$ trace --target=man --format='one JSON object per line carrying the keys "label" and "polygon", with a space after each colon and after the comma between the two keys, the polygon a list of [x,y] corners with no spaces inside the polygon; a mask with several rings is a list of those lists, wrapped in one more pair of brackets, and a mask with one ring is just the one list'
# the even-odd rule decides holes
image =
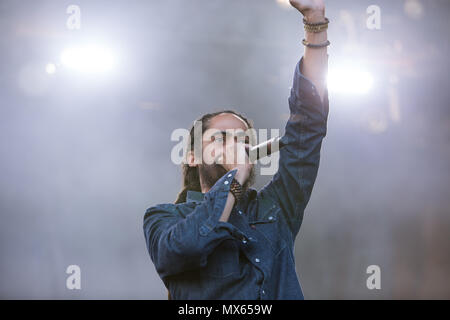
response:
{"label": "man", "polygon": [[[202,139],[202,151],[212,144],[221,146],[211,154],[216,163],[206,163],[207,153],[202,152],[202,161],[198,162],[192,149],[183,168],[184,186],[175,204],[162,204],[147,209],[144,218],[144,233],[148,250],[156,269],[169,291],[169,299],[303,299],[303,294],[295,271],[294,243],[302,221],[304,210],[309,200],[318,170],[322,140],[325,136],[328,113],[328,94],[325,82],[327,70],[327,31],[328,21],[325,17],[325,8],[323,0],[290,0],[291,5],[303,14],[305,26],[305,54],[296,66],[293,84],[289,99],[290,115],[282,141],[285,146],[280,150],[279,169],[270,182],[259,191],[247,187],[252,179],[253,165],[246,155],[244,162],[229,160],[247,145],[225,135],[221,138]],[[244,130],[251,128],[250,122],[236,112],[224,111],[202,116],[202,135],[210,128],[223,132],[229,129]],[[191,130],[191,148],[194,144],[193,131]]]}

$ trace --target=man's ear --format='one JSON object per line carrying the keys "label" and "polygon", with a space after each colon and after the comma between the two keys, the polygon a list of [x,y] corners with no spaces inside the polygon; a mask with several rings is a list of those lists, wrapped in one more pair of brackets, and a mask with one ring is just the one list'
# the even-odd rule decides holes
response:
{"label": "man's ear", "polygon": [[193,151],[189,151],[189,153],[187,155],[187,163],[189,166],[190,167],[196,167],[199,165],[195,163],[195,158],[194,153]]}

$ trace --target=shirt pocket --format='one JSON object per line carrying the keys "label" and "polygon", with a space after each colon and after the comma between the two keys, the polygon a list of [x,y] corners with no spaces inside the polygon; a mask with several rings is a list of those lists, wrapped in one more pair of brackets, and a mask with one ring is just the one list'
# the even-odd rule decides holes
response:
{"label": "shirt pocket", "polygon": [[283,236],[286,231],[287,230],[283,230],[283,226],[280,220],[281,216],[281,208],[275,204],[268,207],[262,207],[258,209],[258,219],[249,221],[250,227],[258,232],[261,236],[267,240],[270,245],[272,252],[276,255],[282,250],[286,247],[286,242]]}
{"label": "shirt pocket", "polygon": [[212,253],[208,256],[207,261],[207,265],[204,271],[207,276],[217,278],[223,278],[238,274],[240,273],[240,251],[238,245],[236,241],[231,239],[224,241],[216,247]]}

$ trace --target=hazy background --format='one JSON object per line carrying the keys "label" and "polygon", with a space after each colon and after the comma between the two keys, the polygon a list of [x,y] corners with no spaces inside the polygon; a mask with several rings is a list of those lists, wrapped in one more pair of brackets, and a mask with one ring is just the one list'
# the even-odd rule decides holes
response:
{"label": "hazy background", "polygon": [[[141,221],[147,208],[158,203],[173,202],[181,186],[180,168],[170,161],[170,152],[175,143],[169,140],[172,130],[187,127],[203,113],[225,108],[237,109],[253,120],[257,128],[283,128],[289,111],[287,100],[295,66],[303,52],[301,14],[276,0],[30,1],[1,0],[0,5],[0,215],[0,297],[8,299],[167,299],[166,291],[146,250]],[[295,247],[297,271],[307,299],[450,298],[450,173],[449,44],[448,40],[450,4],[448,0],[346,1],[326,1],[330,27],[329,68],[360,61],[374,78],[373,87],[364,94],[330,92],[330,109],[327,136],[323,143],[319,173]],[[111,47],[116,57],[115,67],[107,73],[83,74],[59,65],[60,53],[67,47],[88,41]],[[81,266],[82,290],[67,290],[65,268],[73,264]],[[381,30],[366,29],[367,7],[373,3],[381,7]],[[66,8],[72,4],[81,7],[81,30],[68,30]],[[381,290],[368,290],[366,268],[374,264],[381,267]],[[58,66],[51,75],[45,71],[49,62]],[[266,176],[256,180],[259,188],[271,178]]]}

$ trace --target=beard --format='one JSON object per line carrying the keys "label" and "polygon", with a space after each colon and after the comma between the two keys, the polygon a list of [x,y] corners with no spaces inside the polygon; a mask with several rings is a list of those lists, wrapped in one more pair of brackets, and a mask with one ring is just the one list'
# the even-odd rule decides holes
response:
{"label": "beard", "polygon": [[[208,188],[208,189],[212,188],[217,181],[228,172],[224,167],[218,164],[210,164],[212,165],[204,164],[200,164],[198,167],[201,184]],[[245,192],[254,182],[255,178],[255,167],[253,166],[250,172],[249,177],[246,181],[242,187]]]}

